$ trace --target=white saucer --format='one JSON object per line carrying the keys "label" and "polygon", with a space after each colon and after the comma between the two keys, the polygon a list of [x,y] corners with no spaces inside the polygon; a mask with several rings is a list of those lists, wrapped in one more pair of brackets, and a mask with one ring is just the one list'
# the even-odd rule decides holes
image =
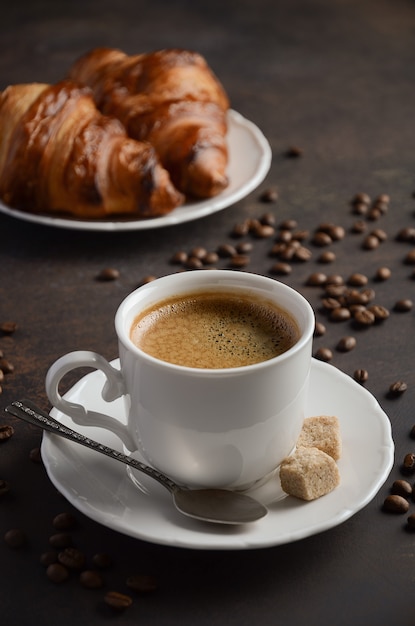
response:
{"label": "white saucer", "polygon": [[165,216],[151,219],[99,220],[80,220],[68,218],[34,214],[11,208],[0,202],[0,212],[19,219],[55,227],[83,230],[102,231],[119,231],[152,229],[195,220],[219,211],[230,206],[243,198],[256,188],[264,179],[271,165],[272,155],[269,143],[257,126],[235,111],[230,110],[228,114],[228,133],[227,137],[229,153],[228,175],[230,181],[228,187],[220,194],[213,198],[185,204]]}
{"label": "white saucer", "polygon": [[[343,445],[342,459],[338,462],[342,484],[329,494],[311,502],[305,502],[289,496],[269,504],[269,514],[257,522],[239,527],[232,527],[198,522],[182,515],[175,510],[169,492],[155,481],[146,483],[150,493],[141,492],[131,481],[123,464],[55,435],[44,433],[42,445],[42,456],[50,479],[60,492],[77,508],[89,517],[106,526],[136,538],[159,544],[198,549],[250,549],[268,547],[290,542],[327,530],[345,521],[371,501],[387,478],[392,467],[394,458],[394,447],[389,419],[373,396],[348,376],[331,365],[313,359],[307,412],[307,416],[323,414],[335,415],[339,418]],[[123,419],[124,411],[121,399],[107,405],[101,398],[103,373],[94,371],[80,380],[65,396],[69,400],[82,403],[87,407]],[[122,446],[116,436],[97,427],[75,427],[75,429],[105,444],[121,450]],[[53,408],[52,415],[67,425],[74,426],[69,418]],[[269,492],[259,489],[257,495],[269,500]]]}

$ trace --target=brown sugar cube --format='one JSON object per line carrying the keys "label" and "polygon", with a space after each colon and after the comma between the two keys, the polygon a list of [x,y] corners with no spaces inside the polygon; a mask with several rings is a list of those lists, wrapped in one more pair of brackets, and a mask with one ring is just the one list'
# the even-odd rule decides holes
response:
{"label": "brown sugar cube", "polygon": [[280,467],[280,474],[281,486],[284,492],[288,494],[307,501],[311,501],[329,493],[335,489],[340,483],[340,474],[336,463],[332,457],[324,452],[315,447],[297,447],[296,451],[289,457],[283,460]]}
{"label": "brown sugar cube", "polygon": [[342,445],[338,418],[334,416],[321,415],[307,418],[305,419],[297,442],[297,446],[312,447],[316,447],[330,456],[336,461],[341,457],[342,449]]}

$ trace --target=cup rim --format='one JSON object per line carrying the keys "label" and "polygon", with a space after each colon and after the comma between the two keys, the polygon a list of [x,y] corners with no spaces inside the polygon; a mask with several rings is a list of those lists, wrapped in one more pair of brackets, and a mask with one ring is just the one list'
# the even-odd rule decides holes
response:
{"label": "cup rim", "polygon": [[[115,317],[115,328],[118,339],[126,349],[154,365],[180,372],[203,376],[210,375],[236,375],[266,368],[277,361],[282,362],[290,358],[304,347],[313,336],[315,325],[315,315],[310,303],[302,294],[292,287],[278,280],[259,274],[236,270],[194,270],[190,272],[168,274],[154,280],[139,287],[126,296],[117,309]],[[153,292],[161,282],[165,284],[173,279],[184,283],[180,288],[178,295],[197,290],[199,286],[190,287],[187,291],[184,287],[186,283],[191,281],[196,272],[201,273],[203,277],[212,281],[218,280],[218,285],[229,279],[239,277],[248,280],[256,280],[260,286],[269,286],[277,284],[278,288],[296,298],[303,307],[306,320],[304,329],[298,341],[290,348],[281,354],[261,362],[236,367],[222,368],[203,368],[184,366],[159,359],[150,355],[133,343],[129,336],[129,329],[126,328],[125,319],[128,310],[134,307],[138,293]],[[236,289],[246,289],[248,285],[235,285]],[[207,285],[204,280],[200,285],[201,290]],[[154,298],[154,303],[164,298]],[[152,303],[147,304],[150,308]],[[298,323],[298,319],[293,315]]]}

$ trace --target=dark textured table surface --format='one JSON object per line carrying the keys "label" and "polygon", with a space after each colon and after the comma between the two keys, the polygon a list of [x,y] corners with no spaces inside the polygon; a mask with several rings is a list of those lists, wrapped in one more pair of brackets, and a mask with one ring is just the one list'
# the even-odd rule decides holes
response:
{"label": "dark textured table surface", "polygon": [[[415,448],[409,432],[415,422],[414,311],[395,312],[395,302],[414,298],[413,267],[404,261],[415,241],[396,241],[401,228],[415,227],[414,118],[415,88],[415,3],[411,0],[256,0],[200,1],[138,0],[65,2],[17,0],[3,4],[0,25],[0,89],[11,83],[59,81],[75,58],[94,46],[115,46],[132,53],[168,47],[190,48],[202,52],[225,86],[234,108],[260,127],[272,146],[274,160],[268,176],[254,193],[223,211],[189,223],[151,231],[87,232],[34,224],[0,214],[0,322],[14,321],[18,329],[11,335],[0,335],[0,348],[15,370],[5,375],[0,398],[0,425],[12,424],[16,432],[9,440],[0,442],[0,479],[8,482],[11,490],[0,498],[0,612],[2,624],[72,626],[77,623],[95,625],[111,622],[126,624],[169,625],[333,624],[413,626],[414,622],[414,535],[406,530],[406,515],[385,514],[380,508],[394,480],[401,478],[401,459]],[[356,368],[368,370],[366,386],[390,418],[395,446],[395,464],[383,487],[367,506],[339,526],[290,544],[258,550],[226,551],[188,550],[148,543],[118,533],[89,519],[65,501],[51,484],[42,465],[30,457],[41,441],[41,433],[3,413],[6,404],[25,396],[49,410],[44,388],[45,371],[58,356],[74,349],[95,349],[111,360],[117,352],[112,318],[121,300],[149,275],[161,276],[178,270],[169,262],[174,252],[204,245],[210,251],[229,241],[233,226],[248,217],[257,218],[271,211],[279,224],[289,217],[310,233],[304,244],[313,252],[311,261],[292,264],[292,274],[281,278],[309,297],[319,321],[326,323],[326,335],[315,339],[314,349],[331,348],[333,365],[353,377]],[[59,586],[48,580],[39,559],[54,532],[53,517],[66,510],[75,514],[78,524],[72,532],[75,545],[89,556],[102,551],[112,555],[114,565],[104,572],[106,587],[94,591],[83,588],[75,575]],[[362,331],[345,322],[331,323],[321,311],[321,289],[305,285],[310,274],[317,272],[348,278],[353,272],[366,274],[376,302],[389,309],[388,321]],[[133,605],[118,615],[102,602],[107,590],[128,592],[124,581],[132,574],[155,575],[159,587],[153,594],[133,596]],[[322,250],[311,241],[315,229],[325,221],[344,227],[346,236],[328,247],[337,257],[329,266],[317,261]],[[374,199],[384,193],[390,197],[388,211],[376,217],[354,215],[350,201],[360,191]],[[254,247],[247,270],[269,275],[275,260],[268,255],[274,240],[251,238]],[[3,540],[6,531],[21,528],[28,538],[25,547],[12,549]],[[388,238],[372,251],[363,249],[364,235],[381,228]],[[337,341],[348,334],[357,337],[357,346],[348,353],[336,350]],[[117,268],[120,278],[107,282],[95,280],[101,269]],[[272,187],[278,189],[278,201],[267,205],[259,200],[261,192]],[[397,380],[407,383],[406,392],[390,398],[388,387]],[[389,266],[392,278],[383,282],[373,280],[378,267]],[[357,218],[366,224],[365,234],[351,232]],[[286,153],[293,147],[301,148],[301,156],[290,157]],[[307,516],[306,504],[300,514]]]}

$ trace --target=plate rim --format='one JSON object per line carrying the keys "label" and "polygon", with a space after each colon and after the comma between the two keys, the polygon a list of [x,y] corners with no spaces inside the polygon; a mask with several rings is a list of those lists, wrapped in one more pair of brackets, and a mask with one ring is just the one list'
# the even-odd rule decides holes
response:
{"label": "plate rim", "polygon": [[[121,523],[122,516],[114,517],[89,506],[70,491],[55,474],[51,457],[48,453],[48,446],[57,444],[57,449],[61,445],[77,446],[77,445],[44,432],[41,447],[43,461],[49,478],[56,488],[79,510],[88,517],[107,527],[137,539],[160,545],[190,549],[211,550],[231,550],[268,548],[297,541],[328,530],[344,522],[366,506],[375,496],[388,477],[394,462],[394,446],[391,423],[387,415],[376,399],[368,390],[357,383],[349,376],[334,366],[312,358],[312,367],[317,373],[326,372],[338,377],[341,382],[345,381],[356,386],[365,402],[369,402],[377,415],[377,419],[381,427],[382,441],[379,440],[377,449],[382,455],[382,460],[373,472],[371,486],[364,495],[362,493],[357,505],[347,506],[347,502],[324,520],[309,524],[290,533],[285,532],[281,537],[277,534],[272,538],[258,540],[255,536],[255,528],[285,512],[271,509],[266,517],[241,531],[231,535],[227,529],[223,529],[222,535],[214,529],[208,533],[201,533],[199,524],[188,528],[188,538],[176,538],[165,533],[161,535],[154,528],[151,533],[129,528]],[[78,391],[87,378],[100,374],[94,371],[81,378],[65,395],[69,398]],[[315,506],[319,507],[319,499],[309,503],[298,502],[298,506]],[[125,472],[125,480],[137,491],[124,469],[120,466],[120,470]],[[56,418],[62,417],[62,413],[53,408],[51,413]],[[159,486],[165,498],[170,498],[169,493]],[[115,366],[119,364],[119,359],[110,362]],[[157,511],[157,517],[163,517]]]}
{"label": "plate rim", "polygon": [[51,215],[43,215],[27,212],[7,206],[0,199],[0,212],[11,217],[24,221],[52,227],[67,229],[98,232],[121,232],[143,230],[148,230],[172,226],[197,220],[225,209],[231,206],[245,197],[261,184],[271,167],[272,157],[271,146],[263,133],[257,125],[233,109],[228,109],[229,123],[233,132],[243,131],[255,142],[259,149],[259,155],[257,159],[251,176],[234,190],[230,192],[226,189],[220,194],[210,199],[203,200],[178,207],[171,212],[164,216],[149,219],[103,220],[81,220]]}

